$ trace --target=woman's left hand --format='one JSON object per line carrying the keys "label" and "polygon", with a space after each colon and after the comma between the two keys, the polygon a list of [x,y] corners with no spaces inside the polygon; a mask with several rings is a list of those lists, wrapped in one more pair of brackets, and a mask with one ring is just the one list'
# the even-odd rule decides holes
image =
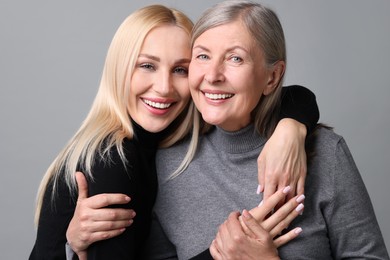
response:
{"label": "woman's left hand", "polygon": [[267,218],[269,214],[281,200],[284,200],[286,196],[290,191],[291,187],[285,187],[279,190],[260,206],[250,210],[250,212],[244,210],[241,216],[238,212],[231,213],[226,221],[219,227],[218,232],[209,249],[213,258],[218,260],[229,259],[279,259],[277,248],[287,243],[297,237],[302,230],[298,227],[291,230],[285,234],[278,236],[302,211],[304,198],[303,194],[291,199],[275,212],[274,214]]}
{"label": "woman's left hand", "polygon": [[304,189],[307,167],[307,161],[305,149],[305,140],[307,131],[306,126],[293,119],[283,118],[278,124],[274,132],[265,145],[264,148],[258,158],[258,173],[259,187],[258,192],[263,192],[263,201],[268,198],[278,190],[286,186],[291,186],[291,191],[287,198],[287,200],[296,195],[297,194],[304,194]]}

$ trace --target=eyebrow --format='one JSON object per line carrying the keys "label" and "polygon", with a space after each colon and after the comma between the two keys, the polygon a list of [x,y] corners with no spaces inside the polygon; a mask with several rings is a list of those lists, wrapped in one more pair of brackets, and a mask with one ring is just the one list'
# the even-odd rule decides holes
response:
{"label": "eyebrow", "polygon": [[154,60],[158,62],[160,62],[160,58],[156,56],[145,54],[140,54],[139,57],[143,57]]}
{"label": "eyebrow", "polygon": [[[246,49],[241,46],[237,45],[235,45],[227,49],[227,51],[231,51],[235,49],[239,49],[242,50],[247,53],[250,53],[249,50]],[[194,49],[198,48],[209,52],[210,50],[206,47],[202,45],[197,45],[192,48]]]}
{"label": "eyebrow", "polygon": [[[154,60],[154,61],[159,62],[162,60],[158,57],[153,55],[145,54],[140,54],[139,57],[143,57]],[[180,59],[176,61],[175,60],[175,64],[190,63],[191,59],[183,58],[181,59]]]}

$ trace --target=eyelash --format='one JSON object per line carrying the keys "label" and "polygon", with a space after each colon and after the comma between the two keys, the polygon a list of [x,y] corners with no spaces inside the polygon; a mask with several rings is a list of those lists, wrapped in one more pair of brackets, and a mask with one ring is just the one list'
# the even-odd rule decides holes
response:
{"label": "eyelash", "polygon": [[196,57],[198,59],[204,60],[210,58],[205,54],[201,54]]}
{"label": "eyelash", "polygon": [[[177,74],[187,75],[188,73],[188,68],[182,67],[176,67],[172,69],[173,74],[174,73],[179,73]],[[147,70],[151,70],[155,71],[156,70],[154,65],[150,63],[143,63],[139,65],[139,67]]]}
{"label": "eyelash", "polygon": [[[238,63],[243,61],[243,59],[242,58],[237,56],[234,56],[230,58],[233,62]],[[238,61],[234,59],[240,59]]]}
{"label": "eyelash", "polygon": [[173,72],[176,72],[180,74],[184,74],[187,75],[188,73],[188,69],[184,67],[177,67],[173,69]]}
{"label": "eyelash", "polygon": [[139,65],[141,66],[139,67],[150,70],[154,70],[155,69],[153,64],[149,63],[143,63]]}

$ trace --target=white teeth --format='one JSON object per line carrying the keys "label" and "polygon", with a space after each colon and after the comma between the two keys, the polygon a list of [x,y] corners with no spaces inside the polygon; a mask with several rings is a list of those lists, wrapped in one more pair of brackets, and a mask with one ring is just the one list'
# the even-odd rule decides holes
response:
{"label": "white teeth", "polygon": [[215,100],[221,99],[225,99],[229,98],[233,96],[233,94],[217,94],[205,93],[205,96],[208,98]]}
{"label": "white teeth", "polygon": [[171,106],[172,103],[164,103],[154,102],[149,100],[143,99],[143,102],[152,107],[160,109],[165,109]]}

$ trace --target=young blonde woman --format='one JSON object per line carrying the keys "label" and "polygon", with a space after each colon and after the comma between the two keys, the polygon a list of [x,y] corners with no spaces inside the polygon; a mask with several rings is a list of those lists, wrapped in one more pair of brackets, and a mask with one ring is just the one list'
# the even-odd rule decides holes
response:
{"label": "young blonde woman", "polygon": [[[36,219],[38,227],[37,238],[30,259],[65,259],[66,231],[74,213],[79,212],[77,204],[76,171],[82,171],[87,178],[88,194],[84,197],[96,195],[98,203],[92,207],[101,208],[98,214],[110,216],[118,222],[102,221],[98,224],[108,224],[111,233],[106,238],[120,233],[122,235],[92,244],[88,249],[88,259],[140,259],[143,246],[149,230],[152,210],[157,190],[157,180],[155,166],[155,155],[157,146],[168,147],[189,134],[193,125],[194,107],[190,99],[188,84],[188,69],[191,57],[190,44],[191,21],[179,11],[158,5],[154,5],[140,9],[129,16],[118,29],[109,48],[98,93],[89,114],[80,128],[49,168],[43,179],[39,191]],[[87,255],[87,251],[77,250],[79,257],[84,259]],[[288,102],[284,102],[287,112],[291,110]],[[302,115],[297,108],[297,119]],[[82,182],[82,176],[78,174],[77,179]],[[136,213],[136,221],[131,221]],[[130,228],[122,228],[131,224]],[[305,136],[305,131],[299,137]],[[116,193],[110,195],[101,193]],[[297,128],[303,127],[299,123]],[[315,112],[317,108],[314,101]]]}

